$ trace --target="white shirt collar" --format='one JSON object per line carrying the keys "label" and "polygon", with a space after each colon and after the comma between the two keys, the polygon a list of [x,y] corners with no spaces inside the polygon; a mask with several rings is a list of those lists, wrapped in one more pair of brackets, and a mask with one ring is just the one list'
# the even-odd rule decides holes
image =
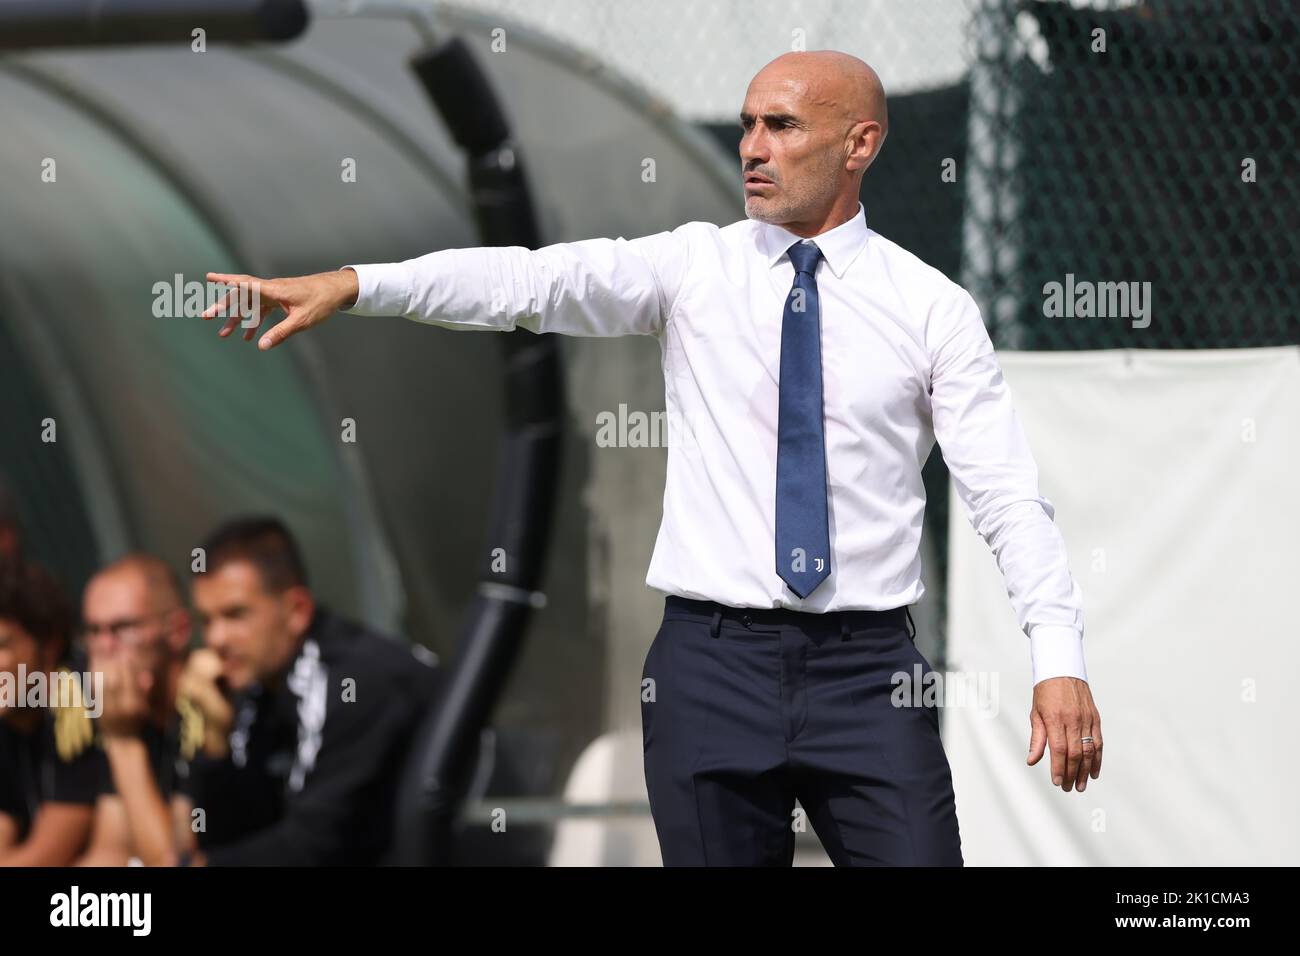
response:
{"label": "white shirt collar", "polygon": [[[859,201],[857,214],[849,220],[812,238],[820,249],[829,268],[837,278],[843,278],[844,273],[865,245],[868,235],[863,204]],[[761,247],[768,260],[769,267],[776,265],[786,253],[790,246],[805,239],[778,225],[756,221],[760,231]]]}

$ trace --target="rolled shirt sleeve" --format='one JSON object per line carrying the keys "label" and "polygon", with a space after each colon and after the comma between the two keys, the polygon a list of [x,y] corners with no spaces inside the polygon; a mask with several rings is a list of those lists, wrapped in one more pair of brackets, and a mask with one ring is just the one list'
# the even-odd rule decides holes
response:
{"label": "rolled shirt sleeve", "polygon": [[660,335],[668,321],[688,261],[690,223],[673,230],[630,240],[599,238],[550,245],[534,250],[520,246],[447,249],[397,263],[348,265],[357,273],[359,289],[356,304],[342,311],[359,315],[395,315],[450,329],[506,331],[521,327],[536,333],[551,332],[580,336]]}
{"label": "rolled shirt sleeve", "polygon": [[968,519],[994,554],[1020,627],[1029,636],[1034,683],[1065,675],[1087,680],[1084,663],[1082,591],[1068,570],[1065,542],[1053,520],[1055,512],[1052,503],[1040,493],[1037,469],[976,302],[956,285],[934,308],[926,327],[931,346],[931,403],[934,431]]}

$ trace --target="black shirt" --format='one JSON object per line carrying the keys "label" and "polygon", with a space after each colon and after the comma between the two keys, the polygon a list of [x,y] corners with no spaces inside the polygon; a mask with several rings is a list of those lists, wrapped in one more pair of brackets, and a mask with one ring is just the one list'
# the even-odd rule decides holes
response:
{"label": "black shirt", "polygon": [[20,731],[10,720],[0,719],[0,811],[12,817],[18,825],[20,840],[25,838],[42,803],[94,804],[98,788],[100,768],[94,743],[94,724],[79,700],[66,706],[41,707],[38,726],[31,732]]}
{"label": "black shirt", "polygon": [[229,756],[216,761],[200,753],[184,767],[193,804],[206,812],[206,830],[197,835],[210,865],[289,865],[368,864],[377,862],[390,841],[397,786],[409,746],[419,721],[433,705],[439,675],[426,650],[376,633],[318,606],[298,654],[271,687],[256,686],[236,695]]}

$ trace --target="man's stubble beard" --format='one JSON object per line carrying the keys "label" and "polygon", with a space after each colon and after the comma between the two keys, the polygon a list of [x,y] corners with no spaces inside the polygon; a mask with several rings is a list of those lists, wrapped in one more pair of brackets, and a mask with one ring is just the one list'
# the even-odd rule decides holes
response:
{"label": "man's stubble beard", "polygon": [[782,182],[778,184],[780,196],[775,199],[767,199],[760,196],[745,196],[745,210],[747,218],[774,225],[782,226],[786,223],[806,220],[814,217],[818,210],[833,202],[836,194],[834,187],[836,157],[828,157],[826,180],[832,187],[825,195],[791,193]]}

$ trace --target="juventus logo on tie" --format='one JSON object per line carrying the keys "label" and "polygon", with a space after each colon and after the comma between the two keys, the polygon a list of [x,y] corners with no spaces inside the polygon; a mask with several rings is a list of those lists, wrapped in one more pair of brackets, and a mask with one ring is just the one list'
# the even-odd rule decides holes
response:
{"label": "juventus logo on tie", "polygon": [[[800,548],[795,548],[791,554],[790,566],[789,570],[796,575],[806,573],[808,564],[806,549]],[[821,557],[815,557],[813,560],[814,567],[817,572],[821,572],[825,567],[827,563],[825,559]]]}

